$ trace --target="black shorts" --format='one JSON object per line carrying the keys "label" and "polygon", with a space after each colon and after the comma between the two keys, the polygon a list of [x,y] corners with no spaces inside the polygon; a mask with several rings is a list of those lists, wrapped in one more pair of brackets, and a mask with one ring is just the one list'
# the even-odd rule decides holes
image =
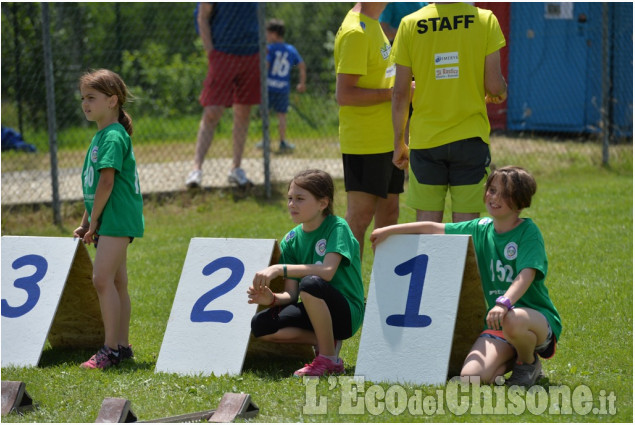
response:
{"label": "black shorts", "polygon": [[[326,281],[316,276],[306,276],[300,282],[299,288],[300,292],[305,292],[325,301],[330,311],[334,338],[340,340],[349,339],[352,335],[352,327],[350,307],[345,297],[336,289]],[[253,336],[258,337],[274,333],[283,328],[292,327],[313,331],[312,325],[303,303],[299,302],[294,304],[269,308],[258,312],[252,319],[251,325]]]}
{"label": "black shorts", "polygon": [[[97,234],[95,234],[93,238],[94,240],[94,247],[97,248],[99,239],[99,235]],[[132,241],[133,243],[134,237],[129,237],[129,242],[131,245]]]}
{"label": "black shorts", "polygon": [[487,174],[491,159],[489,145],[478,137],[458,141],[428,149],[410,149],[410,166],[418,183],[426,185],[438,185],[461,186],[478,184]]}
{"label": "black shorts", "polygon": [[359,155],[351,154],[342,154],[345,185],[345,191],[356,191],[368,193],[383,198],[387,198],[388,194],[398,194],[403,193],[404,189],[405,174],[403,170],[398,169],[392,162],[393,152],[386,152],[388,153]]}

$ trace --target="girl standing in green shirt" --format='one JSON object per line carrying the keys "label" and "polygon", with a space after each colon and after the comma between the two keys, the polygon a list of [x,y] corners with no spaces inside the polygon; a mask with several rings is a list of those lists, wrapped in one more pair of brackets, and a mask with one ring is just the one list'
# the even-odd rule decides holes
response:
{"label": "girl standing in green shirt", "polygon": [[79,82],[83,112],[88,120],[96,122],[98,131],[92,140],[85,158],[82,175],[85,210],[81,225],[74,232],[74,236],[81,238],[87,244],[95,243],[96,252],[93,270],[93,283],[98,295],[105,332],[105,345],[80,367],[91,369],[104,369],[134,356],[129,343],[129,327],[131,310],[126,263],[127,247],[135,237],[142,237],[144,232],[143,204],[134,154],[130,137],[133,133],[132,120],[123,107],[128,95],[127,87],[120,77],[112,71],[102,69],[82,75]]}

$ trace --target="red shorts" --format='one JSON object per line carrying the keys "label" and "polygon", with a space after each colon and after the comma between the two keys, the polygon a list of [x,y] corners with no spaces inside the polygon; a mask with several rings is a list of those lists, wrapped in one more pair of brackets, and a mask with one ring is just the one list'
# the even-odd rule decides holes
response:
{"label": "red shorts", "polygon": [[256,105],[261,102],[260,85],[260,73],[259,54],[243,56],[229,54],[214,50],[208,53],[208,71],[199,100],[202,106],[224,106],[229,107],[234,104]]}

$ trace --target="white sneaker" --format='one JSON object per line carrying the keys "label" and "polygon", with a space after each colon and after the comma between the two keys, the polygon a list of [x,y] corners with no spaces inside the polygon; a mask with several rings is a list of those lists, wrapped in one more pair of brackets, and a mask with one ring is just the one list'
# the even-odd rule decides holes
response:
{"label": "white sneaker", "polygon": [[241,168],[235,168],[229,173],[228,178],[229,182],[237,185],[242,187],[247,185],[251,185],[252,183],[247,177],[245,171]]}
{"label": "white sneaker", "polygon": [[192,171],[191,171],[186,180],[185,185],[189,188],[196,188],[201,186],[202,182],[202,170],[194,170]]}

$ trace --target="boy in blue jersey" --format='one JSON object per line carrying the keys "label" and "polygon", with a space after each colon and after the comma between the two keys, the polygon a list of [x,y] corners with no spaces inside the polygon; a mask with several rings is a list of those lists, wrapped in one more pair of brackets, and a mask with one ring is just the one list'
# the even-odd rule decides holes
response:
{"label": "boy in blue jersey", "polygon": [[[268,46],[267,51],[267,64],[268,74],[267,79],[269,106],[277,112],[280,141],[279,152],[291,152],[296,146],[286,141],[286,115],[288,111],[289,103],[291,68],[297,65],[299,70],[299,82],[295,88],[300,94],[306,90],[306,65],[296,48],[292,45],[284,42],[284,35],[285,29],[283,21],[278,19],[270,19],[266,27],[266,34]],[[257,146],[262,148],[262,143]]]}

